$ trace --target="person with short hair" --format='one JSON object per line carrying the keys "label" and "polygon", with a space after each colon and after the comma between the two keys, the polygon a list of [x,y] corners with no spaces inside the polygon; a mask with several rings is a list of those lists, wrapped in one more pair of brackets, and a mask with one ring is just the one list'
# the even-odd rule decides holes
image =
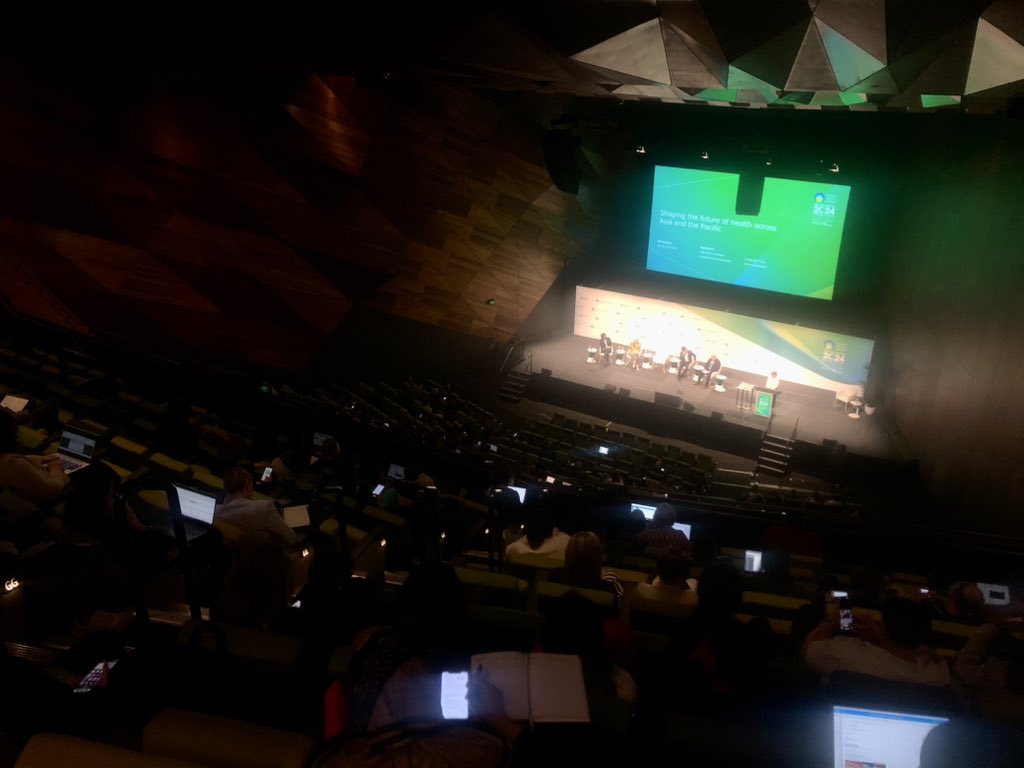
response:
{"label": "person with short hair", "polygon": [[696,361],[696,354],[684,345],[681,348],[679,355],[679,368],[677,376],[677,380],[682,380],[689,375],[690,370]]}
{"label": "person with short hair", "polygon": [[528,508],[524,514],[523,523],[523,530],[525,535],[510,543],[506,548],[506,555],[537,555],[561,560],[565,558],[566,549],[570,539],[568,535],[555,528],[549,514],[543,508]]}
{"label": "person with short hair", "polygon": [[16,424],[12,414],[4,409],[0,409],[0,486],[30,501],[43,504],[55,501],[63,494],[69,483],[69,476],[64,471],[60,457],[55,454],[43,456],[39,455],[23,455],[18,450],[18,433]]}
{"label": "person with short hair", "polygon": [[290,546],[296,543],[297,538],[294,531],[285,523],[281,513],[272,500],[254,500],[253,476],[245,468],[233,467],[224,474],[223,482],[227,497],[225,501],[215,507],[214,522],[222,521],[259,540]]}
{"label": "person with short hair", "polygon": [[602,364],[607,367],[611,364],[611,358],[613,346],[611,339],[603,332],[600,337],[599,348]]}
{"label": "person with short hair", "polygon": [[637,538],[639,544],[645,548],[654,549],[675,548],[688,555],[691,548],[689,540],[684,532],[673,527],[677,520],[677,514],[674,507],[665,501],[656,506],[652,519],[648,523],[646,528],[640,532]]}

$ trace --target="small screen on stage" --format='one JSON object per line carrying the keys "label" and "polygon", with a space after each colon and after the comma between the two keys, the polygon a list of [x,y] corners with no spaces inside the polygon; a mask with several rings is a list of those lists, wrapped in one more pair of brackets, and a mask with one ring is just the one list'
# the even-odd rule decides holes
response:
{"label": "small screen on stage", "polygon": [[851,187],[839,184],[765,177],[758,213],[738,212],[739,174],[703,170],[655,166],[647,259],[647,270],[698,279],[825,300],[832,299]]}

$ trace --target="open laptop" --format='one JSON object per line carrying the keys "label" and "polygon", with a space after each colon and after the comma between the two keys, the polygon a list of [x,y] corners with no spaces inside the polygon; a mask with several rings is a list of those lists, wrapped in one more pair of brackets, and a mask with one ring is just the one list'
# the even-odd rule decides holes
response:
{"label": "open laptop", "polygon": [[405,481],[405,473],[403,467],[395,464],[391,464],[387,473],[387,476],[400,481]]}
{"label": "open laptop", "polygon": [[28,398],[23,398],[12,395],[5,395],[0,403],[0,406],[16,414],[22,412],[27,406],[29,402]]}
{"label": "open laptop", "polygon": [[68,428],[64,428],[60,435],[57,454],[60,458],[65,473],[70,474],[90,465],[95,456],[97,447],[97,440],[95,436]]}
{"label": "open laptop", "polygon": [[677,522],[672,525],[672,529],[683,532],[688,539],[691,538],[691,532],[692,528],[691,524],[681,523]]}
{"label": "open laptop", "polygon": [[519,497],[521,503],[525,504],[526,498],[526,494],[527,488],[519,486],[511,486],[507,486],[509,490],[514,491]]}
{"label": "open laptop", "polygon": [[991,606],[1005,606],[1010,604],[1010,594],[1008,586],[995,584],[978,582],[977,585],[983,595],[985,604]]}
{"label": "open laptop", "polygon": [[880,711],[842,706],[833,706],[833,748],[835,768],[864,768],[880,766],[887,768],[916,768],[919,764],[922,744],[930,731],[941,724],[948,722],[948,718],[930,715]]}
{"label": "open laptop", "polygon": [[282,513],[284,521],[289,528],[296,529],[310,527],[309,507],[305,504],[301,505],[296,505],[283,508]]}
{"label": "open laptop", "polygon": [[190,542],[209,531],[213,527],[215,510],[217,503],[217,497],[208,493],[184,486],[173,484],[168,497],[173,522],[176,534],[183,536],[186,541]]}

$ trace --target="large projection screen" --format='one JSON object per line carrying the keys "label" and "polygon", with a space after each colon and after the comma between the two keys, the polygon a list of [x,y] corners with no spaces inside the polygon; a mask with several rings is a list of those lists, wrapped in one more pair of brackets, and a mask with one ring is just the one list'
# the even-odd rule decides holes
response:
{"label": "large projection screen", "polygon": [[615,344],[627,344],[634,338],[639,338],[644,348],[655,351],[655,362],[661,363],[684,345],[694,350],[699,360],[704,361],[714,352],[726,368],[767,375],[771,371],[777,371],[781,379],[837,392],[865,385],[874,345],[872,340],[829,331],[782,323],[720,311],[583,286],[576,286],[574,335],[598,339],[601,333],[607,333]]}
{"label": "large projection screen", "polygon": [[648,270],[704,280],[825,300],[833,298],[840,248],[851,188],[840,184],[766,177],[758,215],[736,214],[740,175],[733,173],[655,166],[647,261]]}

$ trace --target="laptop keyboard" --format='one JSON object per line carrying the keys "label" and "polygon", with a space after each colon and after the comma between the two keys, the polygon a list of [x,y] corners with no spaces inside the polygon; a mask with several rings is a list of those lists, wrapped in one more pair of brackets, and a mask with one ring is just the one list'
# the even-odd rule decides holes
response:
{"label": "laptop keyboard", "polygon": [[65,472],[69,472],[82,466],[81,462],[76,461],[61,457],[61,463],[62,467]]}

